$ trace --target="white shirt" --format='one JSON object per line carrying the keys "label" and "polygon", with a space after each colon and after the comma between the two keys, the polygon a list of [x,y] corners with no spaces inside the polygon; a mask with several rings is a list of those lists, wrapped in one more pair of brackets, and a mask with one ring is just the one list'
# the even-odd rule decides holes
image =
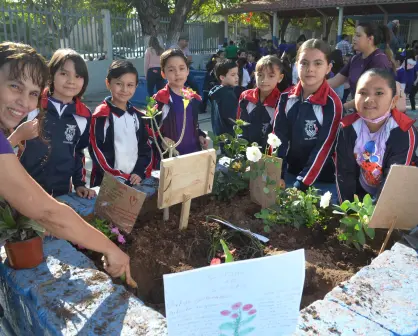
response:
{"label": "white shirt", "polygon": [[115,169],[123,171],[124,173],[131,174],[136,164],[138,157],[138,141],[136,135],[139,128],[139,121],[137,118],[136,114],[131,115],[127,111],[123,116],[119,117],[111,113],[113,119],[114,131],[115,164]]}
{"label": "white shirt", "polygon": [[249,73],[247,69],[243,68],[243,75],[242,86],[246,88],[247,88],[248,84],[252,81],[251,80]]}

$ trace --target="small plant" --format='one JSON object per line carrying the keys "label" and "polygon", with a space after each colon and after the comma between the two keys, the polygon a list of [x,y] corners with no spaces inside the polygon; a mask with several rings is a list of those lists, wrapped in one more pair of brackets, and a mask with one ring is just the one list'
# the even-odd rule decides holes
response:
{"label": "small plant", "polygon": [[[234,261],[233,254],[235,250],[234,251],[230,251],[227,245],[223,239],[220,239],[220,244],[222,247],[224,253],[222,257],[226,258],[225,259],[225,263],[233,262]],[[219,258],[213,258],[210,263],[210,265],[214,265],[221,264],[221,259]],[[214,247],[215,249],[218,247]]]}
{"label": "small plant", "polygon": [[35,221],[24,216],[13,210],[4,200],[0,199],[0,244],[4,244],[6,241],[11,242],[15,242],[28,240],[37,236],[43,236],[45,229],[41,226]]}
{"label": "small plant", "polygon": [[353,244],[359,251],[366,242],[366,235],[371,239],[374,239],[375,233],[374,229],[368,227],[369,222],[375,208],[371,196],[368,194],[363,197],[363,202],[360,201],[357,195],[354,196],[354,200],[352,203],[348,200],[344,201],[340,206],[335,206],[334,214],[343,215],[343,218],[340,219],[340,225],[338,239],[349,244]]}
{"label": "small plant", "polygon": [[297,188],[280,189],[276,189],[276,204],[266,209],[262,209],[259,213],[255,214],[255,217],[263,220],[264,226],[264,231],[268,233],[271,231],[271,227],[278,224],[289,225],[293,226],[298,229],[304,226],[309,228],[313,227],[317,224],[320,224],[326,230],[326,226],[324,224],[327,218],[325,209],[329,206],[330,193],[322,196],[319,195],[319,190],[312,187],[305,192],[295,189]]}
{"label": "small plant", "polygon": [[112,241],[116,241],[121,244],[125,244],[126,242],[125,238],[120,232],[118,228],[112,225],[106,220],[95,217],[94,219],[89,222],[91,225],[101,232]]}

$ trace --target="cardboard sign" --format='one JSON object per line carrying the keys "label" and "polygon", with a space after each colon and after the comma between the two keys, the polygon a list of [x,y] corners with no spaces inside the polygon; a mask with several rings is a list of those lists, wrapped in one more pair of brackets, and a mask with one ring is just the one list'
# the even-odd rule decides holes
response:
{"label": "cardboard sign", "polygon": [[105,173],[96,202],[95,209],[95,213],[100,217],[108,220],[113,224],[125,232],[130,233],[136,221],[146,197],[146,194],[126,185],[110,174]]}
{"label": "cardboard sign", "polygon": [[[263,208],[267,208],[272,205],[276,203],[276,194],[274,189],[279,187],[281,178],[282,163],[283,161],[282,159],[275,157],[268,157],[268,160],[273,162],[266,162],[266,167],[264,176],[259,176],[255,179],[250,179],[250,192],[251,200],[259,205]],[[269,193],[265,193],[264,189],[266,186],[267,175],[270,179],[277,182],[273,185],[268,185]]]}
{"label": "cardboard sign", "polygon": [[394,222],[394,228],[410,230],[418,225],[418,198],[416,194],[418,189],[418,167],[395,165],[391,168],[369,224],[369,228],[379,228],[390,229]]}
{"label": "cardboard sign", "polygon": [[299,315],[299,311],[305,275],[305,261],[304,250],[298,250],[278,255],[205,267],[189,271],[163,276],[168,334],[174,336],[198,335],[203,336],[226,335],[268,336],[273,335],[291,335],[295,331]]}
{"label": "cardboard sign", "polygon": [[158,207],[162,209],[185,201],[185,198],[192,199],[209,193],[212,191],[216,162],[216,152],[213,148],[208,150],[202,151],[167,159],[162,160],[160,166],[160,181],[158,195]]}

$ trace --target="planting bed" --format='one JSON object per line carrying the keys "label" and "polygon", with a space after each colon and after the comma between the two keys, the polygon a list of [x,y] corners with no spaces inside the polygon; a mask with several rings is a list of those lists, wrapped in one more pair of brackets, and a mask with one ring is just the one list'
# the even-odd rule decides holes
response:
{"label": "planting bed", "polygon": [[[314,301],[320,299],[341,282],[347,280],[364,266],[369,264],[375,258],[386,233],[378,230],[372,246],[366,246],[361,252],[341,244],[338,240],[334,229],[338,224],[337,220],[329,223],[327,231],[303,228],[299,230],[289,226],[274,226],[269,235],[263,231],[262,221],[253,216],[261,208],[250,201],[249,194],[245,193],[235,197],[230,203],[216,201],[210,195],[193,200],[191,208],[188,230],[178,231],[180,212],[180,206],[170,207],[170,219],[167,223],[162,220],[162,211],[154,210],[140,216],[134,229],[126,238],[127,243],[121,247],[131,256],[131,272],[139,287],[135,294],[148,305],[164,314],[164,305],[163,274],[172,273],[208,266],[212,257],[222,257],[222,251],[219,241],[220,237],[226,241],[230,250],[235,250],[234,254],[235,260],[240,260],[275,254],[302,248],[305,248],[306,272],[301,308],[305,307]],[[264,246],[254,239],[230,229],[206,217],[211,215],[218,216],[233,224],[268,237],[270,241]],[[387,248],[390,248],[399,237],[394,232]],[[96,260],[96,256],[89,252],[89,256]]]}

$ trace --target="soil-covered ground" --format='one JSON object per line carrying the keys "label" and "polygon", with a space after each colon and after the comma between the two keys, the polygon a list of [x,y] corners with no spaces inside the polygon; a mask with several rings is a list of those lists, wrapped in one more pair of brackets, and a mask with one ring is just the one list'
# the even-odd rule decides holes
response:
{"label": "soil-covered ground", "polygon": [[[261,220],[255,218],[254,214],[261,209],[250,200],[249,194],[243,194],[226,203],[214,200],[210,195],[192,200],[189,225],[186,231],[178,231],[181,205],[170,207],[170,221],[164,222],[162,218],[163,212],[159,210],[153,210],[141,215],[133,231],[126,237],[127,242],[122,248],[131,256],[131,274],[138,284],[136,295],[147,304],[164,313],[164,304],[163,275],[207,266],[213,257],[222,257],[222,249],[219,243],[221,238],[226,241],[236,260],[240,260],[268,255],[283,253],[301,248],[305,248],[306,266],[305,283],[301,306],[302,308],[319,299],[341,282],[347,280],[362,267],[369,264],[376,255],[384,237],[385,231],[377,232],[372,246],[366,246],[362,252],[338,242],[334,228],[338,224],[336,220],[328,226],[327,231],[303,228],[298,230],[290,226],[276,225],[269,234],[264,232]],[[230,229],[208,218],[211,215],[223,218],[233,224],[268,237],[270,241],[264,246],[254,238]],[[396,240],[395,234],[391,240]]]}

